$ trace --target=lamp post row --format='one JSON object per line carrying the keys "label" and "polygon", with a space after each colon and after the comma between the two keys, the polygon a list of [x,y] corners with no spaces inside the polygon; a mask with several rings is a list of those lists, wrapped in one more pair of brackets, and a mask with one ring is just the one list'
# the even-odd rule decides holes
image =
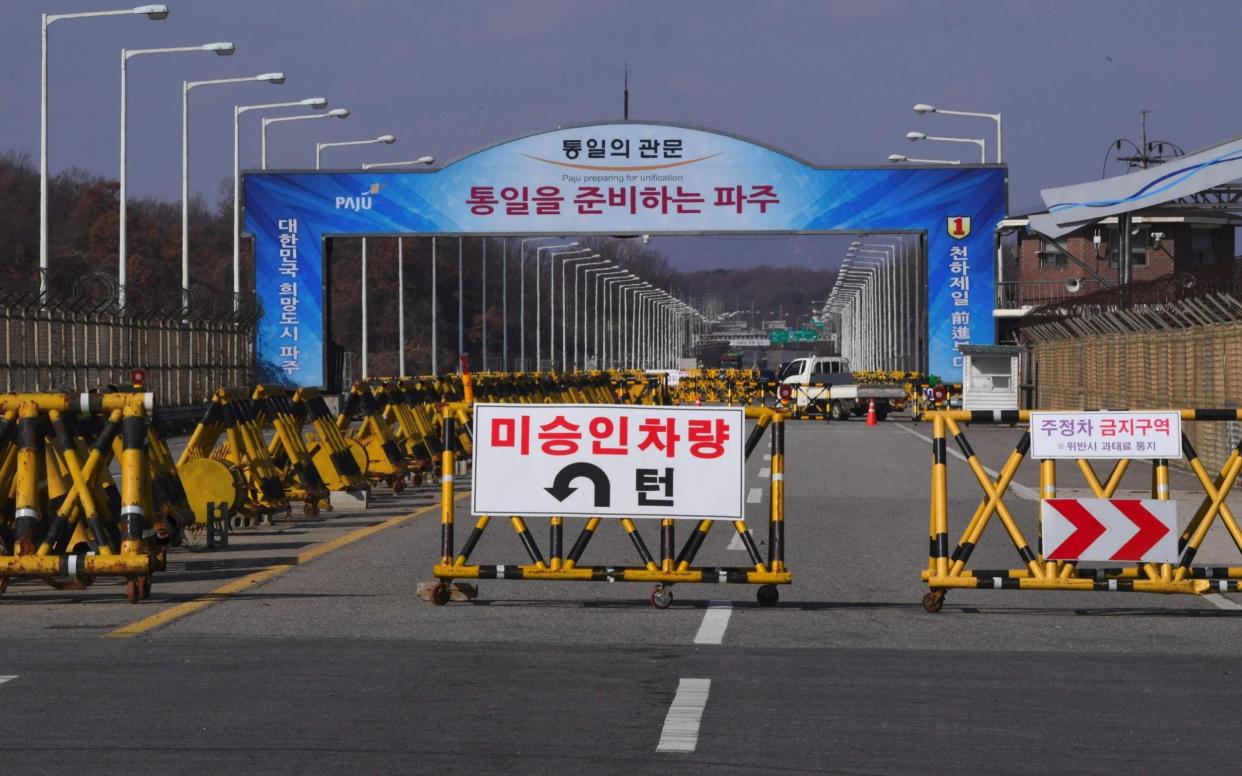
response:
{"label": "lamp post row", "polygon": [[[40,213],[40,299],[47,299],[49,266],[48,169],[48,44],[50,25],[62,20],[141,14],[154,21],[168,18],[167,5],[152,4],[117,10],[61,14],[43,14],[41,32]],[[604,261],[582,262],[600,258],[598,254],[562,260],[561,337],[561,369],[586,365],[588,344],[584,336],[579,360],[578,303],[579,292],[578,270],[587,270],[583,276],[588,285],[591,274],[598,274],[595,294],[598,301],[599,279],[605,281],[605,326],[609,310],[607,294],[610,281],[637,277]],[[128,244],[127,225],[128,164],[127,143],[128,105],[127,101],[128,60],[141,55],[201,52],[231,55],[236,47],[229,41],[185,46],[121,50],[121,75],[118,261],[119,307],[126,305]],[[274,72],[245,77],[182,81],[181,287],[183,308],[189,306],[189,92],[201,86],[260,82],[284,84],[285,74]],[[318,97],[294,101],[234,106],[234,190],[233,301],[235,311],[240,305],[240,118],[245,112],[296,107],[326,108],[327,100]],[[556,257],[591,252],[587,249],[555,251],[551,248],[575,248],[577,242],[556,246],[538,246],[536,252],[536,279],[542,251],[549,250],[550,317],[549,350],[555,364],[555,261]],[[350,111],[340,107],[322,114],[264,117],[261,126],[261,169],[267,169],[267,129],[273,123],[331,117],[347,118]],[[398,296],[400,371],[405,372],[403,239],[398,239]],[[367,241],[362,239],[362,375],[368,376],[367,303]],[[567,354],[568,338],[565,270],[571,264],[579,264],[574,268],[573,358]],[[508,369],[507,240],[502,258],[502,297],[504,338],[502,364]],[[521,294],[521,362],[525,367],[525,243],[537,238],[523,238],[519,255]],[[637,328],[625,342],[624,332],[615,332],[624,357],[641,347],[646,357],[654,352],[655,341],[641,342]],[[331,147],[395,142],[391,134],[372,139],[315,144],[316,169],[320,169],[323,150]],[[650,290],[633,298],[636,305],[658,297],[648,282],[640,285],[619,284],[619,302],[628,321],[629,311],[623,294],[638,287]],[[536,283],[536,368],[542,363],[541,307],[541,283]],[[363,169],[434,163],[430,156],[411,161],[364,164]],[[459,349],[464,349],[464,324],[459,291]],[[596,361],[600,359],[599,301],[596,305]],[[484,334],[486,338],[486,280],[484,275]],[[656,311],[639,308],[634,314],[652,316]],[[587,326],[587,306],[583,305],[583,332]],[[607,336],[602,344],[607,352]]]}

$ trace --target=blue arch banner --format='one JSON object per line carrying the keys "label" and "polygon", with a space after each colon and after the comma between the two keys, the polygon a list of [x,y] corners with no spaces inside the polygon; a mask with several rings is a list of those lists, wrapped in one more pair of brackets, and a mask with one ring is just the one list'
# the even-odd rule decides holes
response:
{"label": "blue arch banner", "polygon": [[821,168],[762,145],[723,133],[663,123],[623,122],[562,128],[502,143],[433,170],[246,172],[243,183],[245,229],[254,237],[257,297],[263,313],[258,327],[257,350],[261,380],[300,386],[322,385],[324,378],[325,299],[324,238],[341,235],[651,235],[910,231],[927,233],[929,368],[946,377],[960,369],[959,343],[993,344],[994,228],[1005,213],[1007,168],[999,165]]}

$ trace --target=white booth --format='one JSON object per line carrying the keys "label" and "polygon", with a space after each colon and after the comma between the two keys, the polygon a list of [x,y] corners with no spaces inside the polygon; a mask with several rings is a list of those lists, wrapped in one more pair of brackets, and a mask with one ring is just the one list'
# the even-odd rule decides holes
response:
{"label": "white booth", "polygon": [[1014,346],[976,345],[964,344],[957,347],[963,356],[963,410],[1019,410],[1019,349]]}

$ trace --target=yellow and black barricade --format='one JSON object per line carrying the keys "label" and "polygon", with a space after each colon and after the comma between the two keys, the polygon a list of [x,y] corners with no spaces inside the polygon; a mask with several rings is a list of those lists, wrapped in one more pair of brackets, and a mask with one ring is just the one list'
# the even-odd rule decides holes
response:
{"label": "yellow and black barricade", "polygon": [[694,567],[694,561],[715,521],[700,519],[679,551],[675,542],[674,519],[660,519],[659,558],[650,551],[633,518],[616,518],[631,541],[641,565],[578,565],[603,518],[589,517],[566,555],[563,551],[564,519],[549,517],[548,557],[544,555],[523,517],[508,517],[524,548],[528,562],[509,565],[470,565],[470,559],[491,520],[491,515],[480,515],[461,549],[456,551],[454,537],[455,515],[454,463],[459,436],[460,410],[446,407],[443,413],[444,452],[442,456],[441,509],[441,557],[433,572],[439,581],[431,591],[431,600],[439,606],[450,601],[452,580],[502,579],[507,580],[637,582],[656,583],[649,600],[658,608],[667,608],[672,602],[671,586],[677,583],[725,583],[758,585],[757,600],[766,607],[775,604],[779,597],[777,585],[790,584],[793,579],[785,564],[784,499],[784,414],[764,408],[747,409],[747,416],[756,421],[745,442],[745,456],[750,456],[770,426],[772,451],[767,556],[762,556],[744,519],[732,523],[753,565],[747,566]]}
{"label": "yellow and black barricade", "polygon": [[[967,439],[963,425],[1030,423],[1031,411],[988,411],[928,410],[923,419],[933,424],[929,559],[921,577],[931,590],[923,597],[924,608],[933,613],[941,610],[946,592],[951,589],[1105,591],[1194,594],[1237,591],[1242,566],[1196,566],[1192,563],[1210,527],[1219,519],[1242,556],[1242,530],[1225,500],[1242,472],[1242,441],[1230,452],[1216,477],[1210,475],[1184,431],[1180,442],[1188,464],[1203,492],[1199,505],[1178,539],[1178,563],[1137,563],[1122,566],[1087,568],[1071,561],[1045,559],[1040,548],[1029,543],[1004,500],[1031,446],[1030,430],[1025,430],[995,480],[989,475]],[[984,494],[951,552],[947,463],[947,439],[951,434]],[[1022,563],[1022,568],[985,570],[968,568],[969,559],[993,517],[998,517]],[[1101,479],[1089,460],[1073,460],[1095,499],[1113,499],[1134,458],[1118,458],[1108,475]],[[1182,422],[1222,422],[1242,420],[1242,410],[1232,409],[1178,409]],[[1164,501],[1170,498],[1169,460],[1151,459],[1150,498]],[[1058,485],[1058,460],[1040,460],[1039,500],[1055,498]]]}
{"label": "yellow and black barricade", "polygon": [[[0,394],[0,516],[0,539],[0,592],[12,578],[38,578],[59,589],[87,587],[97,576],[126,576],[126,595],[132,604],[149,596],[152,572],[163,570],[165,547],[175,527],[171,510],[157,515],[151,486],[157,478],[147,460],[149,393],[119,393],[111,394]],[[120,488],[113,482],[108,466],[119,460]],[[88,445],[87,424],[98,424],[98,431]]]}

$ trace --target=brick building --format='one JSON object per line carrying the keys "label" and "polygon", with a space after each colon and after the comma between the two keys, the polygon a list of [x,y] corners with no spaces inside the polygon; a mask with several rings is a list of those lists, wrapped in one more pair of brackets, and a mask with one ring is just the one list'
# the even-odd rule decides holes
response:
{"label": "brick building", "polygon": [[[1116,284],[1120,272],[1118,218],[1107,218],[1053,240],[1031,230],[1029,216],[1011,216],[997,227],[1000,243],[996,308],[998,317],[1017,318],[1038,306],[1089,293]],[[1242,224],[1242,218],[1222,210],[1168,205],[1137,211],[1132,215],[1131,258],[1131,280],[1136,283],[1151,280],[1176,272],[1200,269],[1214,264],[1235,262],[1236,250],[1235,229]]]}

